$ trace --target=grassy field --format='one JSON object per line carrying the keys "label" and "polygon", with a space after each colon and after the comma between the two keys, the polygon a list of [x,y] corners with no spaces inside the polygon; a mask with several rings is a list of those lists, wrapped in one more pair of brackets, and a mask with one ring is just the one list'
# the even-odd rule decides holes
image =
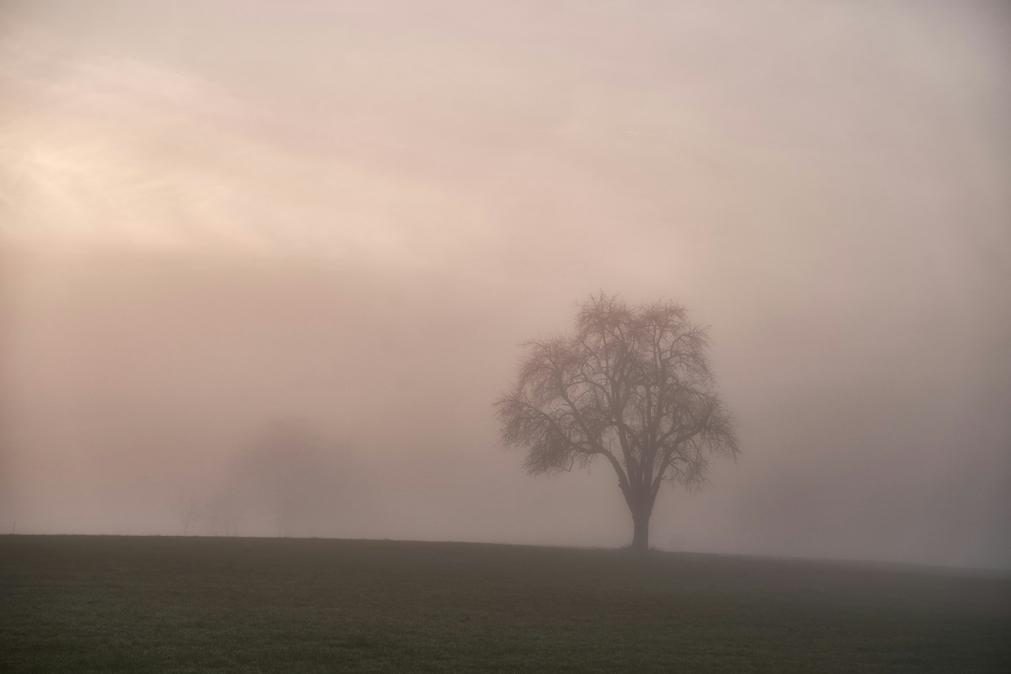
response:
{"label": "grassy field", "polygon": [[291,671],[582,670],[725,671],[882,671],[937,672],[1011,671],[1011,577],[962,573],[923,568],[658,553],[641,560],[622,552],[487,545],[338,540],[2,536],[0,540],[0,671]]}

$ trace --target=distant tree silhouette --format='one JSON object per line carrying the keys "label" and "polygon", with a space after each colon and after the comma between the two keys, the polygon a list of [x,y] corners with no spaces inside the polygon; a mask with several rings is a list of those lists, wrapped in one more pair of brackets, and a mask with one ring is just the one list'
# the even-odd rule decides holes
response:
{"label": "distant tree silhouette", "polygon": [[321,523],[326,524],[332,518],[335,479],[338,473],[337,452],[331,444],[315,433],[309,424],[291,419],[272,422],[259,429],[236,452],[220,482],[210,489],[204,499],[188,496],[180,501],[180,519],[184,532],[200,530],[220,535],[252,534],[286,536],[319,534]]}
{"label": "distant tree silhouette", "polygon": [[319,500],[329,492],[330,486],[327,482],[328,468],[323,461],[329,450],[323,440],[304,423],[288,419],[274,422],[259,435],[255,442],[246,449],[236,467],[236,489],[240,491],[241,507],[247,511],[259,511],[273,519],[276,535],[283,537],[296,535],[315,514],[325,509]]}
{"label": "distant tree silhouette", "polygon": [[649,524],[658,492],[664,482],[697,485],[703,481],[712,455],[736,456],[739,450],[730,416],[715,391],[714,379],[706,356],[707,338],[705,330],[689,322],[684,307],[667,302],[632,308],[617,298],[602,295],[590,299],[579,311],[574,336],[530,343],[514,389],[496,403],[504,442],[528,449],[525,466],[533,474],[567,471],[601,457],[613,468],[633,522],[632,548],[643,552],[649,547]]}

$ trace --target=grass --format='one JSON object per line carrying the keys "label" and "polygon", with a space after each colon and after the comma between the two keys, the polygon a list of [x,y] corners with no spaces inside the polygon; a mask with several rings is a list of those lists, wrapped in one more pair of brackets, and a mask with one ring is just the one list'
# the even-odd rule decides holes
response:
{"label": "grass", "polygon": [[908,567],[657,553],[642,560],[624,552],[467,544],[330,540],[131,537],[1,536],[0,541],[0,671],[401,671],[544,670],[548,671],[879,672],[1011,672],[1011,577]]}

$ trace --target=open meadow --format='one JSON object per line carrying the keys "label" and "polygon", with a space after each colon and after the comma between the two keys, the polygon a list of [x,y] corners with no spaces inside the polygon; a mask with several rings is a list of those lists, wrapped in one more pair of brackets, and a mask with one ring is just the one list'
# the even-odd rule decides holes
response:
{"label": "open meadow", "polygon": [[1011,672],[1011,576],[920,567],[771,559],[654,552],[645,558],[619,551],[472,544],[342,540],[138,537],[2,536],[0,548],[0,671],[468,671],[473,670],[636,671]]}

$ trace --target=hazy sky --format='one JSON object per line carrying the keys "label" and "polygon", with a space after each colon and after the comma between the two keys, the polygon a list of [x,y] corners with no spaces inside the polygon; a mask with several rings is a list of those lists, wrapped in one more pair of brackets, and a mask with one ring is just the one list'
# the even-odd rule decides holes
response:
{"label": "hazy sky", "polygon": [[[491,403],[511,385],[524,340],[564,333],[579,302],[600,289],[638,302],[674,298],[711,329],[715,367],[725,399],[738,420],[743,457],[714,470],[710,486],[698,494],[670,493],[654,513],[653,542],[666,548],[1011,566],[1011,12],[1004,2],[239,2],[8,2],[0,8],[0,520],[0,530],[289,534],[617,545],[631,536],[627,513],[606,465],[556,478],[524,476],[521,453],[501,447]],[[313,438],[280,469],[263,439],[280,420]]]}

